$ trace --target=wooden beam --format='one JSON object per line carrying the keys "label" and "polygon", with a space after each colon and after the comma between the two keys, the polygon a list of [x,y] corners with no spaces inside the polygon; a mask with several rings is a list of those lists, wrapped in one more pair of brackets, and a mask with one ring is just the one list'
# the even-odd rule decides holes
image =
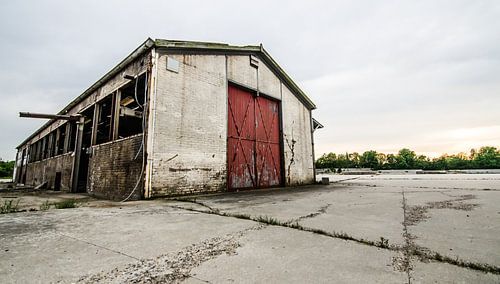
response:
{"label": "wooden beam", "polygon": [[119,122],[121,94],[121,90],[117,90],[115,93],[114,97],[113,108],[114,113],[112,114],[113,116],[113,121],[112,119],[113,124],[111,128],[112,134],[112,140],[114,140],[118,139]]}

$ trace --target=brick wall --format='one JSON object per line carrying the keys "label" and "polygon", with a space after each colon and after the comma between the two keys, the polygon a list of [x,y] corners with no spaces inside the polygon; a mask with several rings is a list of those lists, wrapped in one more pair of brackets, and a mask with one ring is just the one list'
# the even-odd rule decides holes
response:
{"label": "brick wall", "polygon": [[285,177],[286,185],[290,185],[309,184],[314,182],[313,154],[311,134],[311,119],[309,111],[284,84],[282,88],[283,138],[284,144],[284,155]]}
{"label": "brick wall", "polygon": [[[141,147],[142,134],[98,145],[92,147],[92,155],[89,162],[89,178],[87,187],[88,193],[94,196],[114,200],[121,200],[128,196],[133,189],[140,175],[142,163],[142,150],[134,161],[134,158]],[[141,199],[143,190],[143,181],[141,180],[131,199]]]}
{"label": "brick wall", "polygon": [[167,55],[180,62],[179,73],[173,72],[166,69],[167,54],[160,54],[158,62],[157,85],[155,102],[153,106],[154,118],[153,127],[148,130],[153,137],[152,153],[150,157],[152,162],[151,179],[151,196],[175,195],[226,190],[226,168],[227,104],[227,88],[225,72],[225,55]]}
{"label": "brick wall", "polygon": [[70,155],[73,153],[68,153],[61,155],[57,156],[44,160],[31,163],[27,164],[26,180],[26,184],[29,185],[36,186],[42,184],[47,181],[48,183],[47,185],[49,189],[53,189],[55,181],[56,173],[59,172],[61,173],[61,191],[71,191],[71,177],[73,162],[73,156]]}

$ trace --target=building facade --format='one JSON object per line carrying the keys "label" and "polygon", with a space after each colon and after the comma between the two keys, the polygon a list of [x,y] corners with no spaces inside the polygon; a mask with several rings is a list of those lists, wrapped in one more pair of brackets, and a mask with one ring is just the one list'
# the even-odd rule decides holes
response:
{"label": "building facade", "polygon": [[17,183],[75,192],[87,192],[92,195],[115,200],[147,198],[209,192],[231,191],[243,189],[287,186],[313,183],[315,178],[312,110],[316,108],[313,103],[261,46],[232,46],[226,44],[148,39],[125,59],[62,110],[57,118],[52,119],[18,146],[15,179]]}

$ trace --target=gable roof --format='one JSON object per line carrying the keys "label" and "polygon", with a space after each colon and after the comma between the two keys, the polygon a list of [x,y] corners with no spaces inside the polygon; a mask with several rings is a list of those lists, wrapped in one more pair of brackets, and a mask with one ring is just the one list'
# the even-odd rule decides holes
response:
{"label": "gable roof", "polygon": [[[307,108],[311,110],[317,108],[312,101],[298,86],[291,78],[278,64],[263,47],[262,44],[258,45],[237,46],[221,43],[206,42],[173,40],[157,39],[155,40],[148,38],[138,47],[124,59],[93,84],[80,95],[72,101],[57,114],[64,115],[73,107],[82,101],[87,97],[117,74],[133,61],[154,47],[160,49],[206,53],[239,54],[251,54],[259,56],[266,64],[282,81],[292,92]],[[44,129],[54,122],[54,118],[46,123],[27,138],[16,148],[19,148],[30,140]]]}

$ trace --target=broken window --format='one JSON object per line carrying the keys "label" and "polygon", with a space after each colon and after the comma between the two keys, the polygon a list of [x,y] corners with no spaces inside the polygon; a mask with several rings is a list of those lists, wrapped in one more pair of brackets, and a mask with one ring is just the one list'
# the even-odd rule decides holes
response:
{"label": "broken window", "polygon": [[42,153],[41,160],[46,159],[48,156],[48,143],[47,139],[48,137],[46,136],[42,138]]}
{"label": "broken window", "polygon": [[39,159],[40,149],[39,145],[40,147],[40,140],[38,140],[38,141],[34,143],[34,148],[33,161],[38,161]]}
{"label": "broken window", "polygon": [[55,156],[56,144],[56,132],[54,129],[49,135],[49,153],[48,157],[53,157]]}
{"label": "broken window", "polygon": [[43,140],[40,140],[36,143],[38,143],[37,158],[37,161],[39,161],[43,159]]}
{"label": "broken window", "polygon": [[93,106],[81,113],[84,117],[83,137],[82,142],[82,148],[87,148],[91,146],[92,142],[93,121],[94,110],[95,106]]}
{"label": "broken window", "polygon": [[56,140],[57,142],[57,146],[55,155],[60,155],[64,153],[64,149],[66,137],[66,132],[67,124],[64,124],[60,126],[57,131],[58,137]]}
{"label": "broken window", "polygon": [[143,133],[143,118],[146,89],[146,75],[143,74],[121,89],[120,104],[118,130],[118,138],[128,137],[137,134]]}
{"label": "broken window", "polygon": [[113,110],[113,95],[110,95],[98,103],[97,124],[96,140],[96,144],[104,143],[112,140],[112,136]]}
{"label": "broken window", "polygon": [[28,163],[30,163],[34,161],[35,144],[31,144],[29,147],[29,156]]}
{"label": "broken window", "polygon": [[70,122],[69,123],[69,142],[66,152],[70,152],[75,150],[76,136],[77,125],[76,122],[72,121]]}

